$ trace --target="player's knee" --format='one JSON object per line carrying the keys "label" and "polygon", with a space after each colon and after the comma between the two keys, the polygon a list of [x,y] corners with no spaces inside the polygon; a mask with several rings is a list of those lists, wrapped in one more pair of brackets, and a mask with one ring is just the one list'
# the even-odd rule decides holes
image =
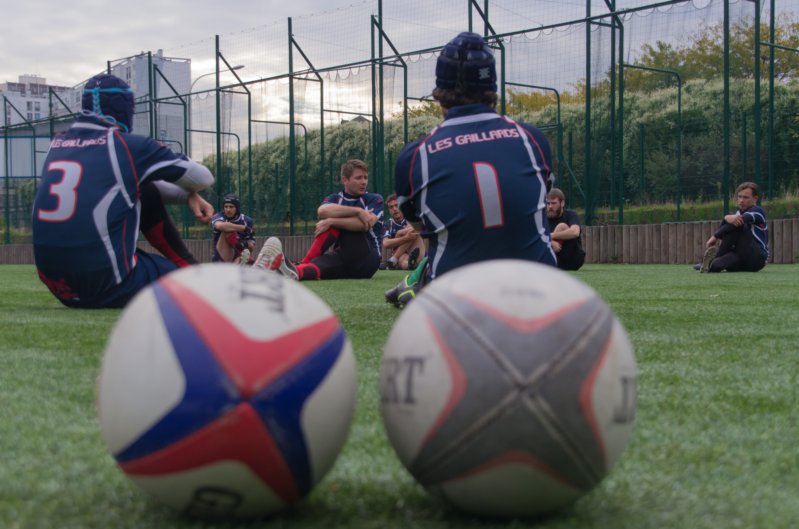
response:
{"label": "player's knee", "polygon": [[557,224],[552,232],[552,233],[556,233],[569,229],[569,225],[565,223],[561,223]]}
{"label": "player's knee", "polygon": [[234,232],[229,232],[231,233],[227,233],[224,237],[225,241],[227,242],[229,246],[234,247],[239,243],[239,238],[238,234]]}

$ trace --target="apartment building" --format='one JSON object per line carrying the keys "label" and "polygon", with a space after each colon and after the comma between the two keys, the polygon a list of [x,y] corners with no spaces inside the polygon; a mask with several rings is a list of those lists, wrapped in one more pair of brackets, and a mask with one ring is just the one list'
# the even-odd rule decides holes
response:
{"label": "apartment building", "polygon": [[[65,101],[75,99],[70,95],[76,89],[69,87],[47,84],[46,78],[38,75],[26,74],[18,76],[18,82],[4,82],[0,84],[0,96],[4,96],[2,112],[2,123],[6,125],[12,125],[44,119],[50,117],[50,108],[51,93]],[[54,109],[54,115],[63,115],[69,113],[55,98]]]}

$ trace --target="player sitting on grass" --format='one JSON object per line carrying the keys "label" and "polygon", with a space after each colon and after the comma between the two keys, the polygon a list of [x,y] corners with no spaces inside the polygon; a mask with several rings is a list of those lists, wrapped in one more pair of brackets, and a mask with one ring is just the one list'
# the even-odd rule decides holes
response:
{"label": "player sitting on grass", "polygon": [[556,254],[558,269],[575,271],[580,269],[584,263],[585,255],[580,238],[581,234],[580,218],[576,211],[565,208],[565,194],[559,188],[552,188],[547,197],[547,214],[552,247]]}
{"label": "player sitting on grass", "polygon": [[[70,307],[91,308],[122,307],[141,289],[176,268],[197,263],[182,241],[165,207],[165,203],[186,204],[199,221],[209,223],[214,208],[197,193],[213,184],[214,178],[208,169],[148,137],[131,133],[135,106],[134,95],[128,84],[113,75],[101,74],[89,80],[83,89],[81,114],[70,129],[54,137],[43,165],[44,171],[34,202],[32,223],[34,256],[39,276],[58,300]],[[144,252],[136,247],[140,228],[146,238],[163,256]]]}
{"label": "player sitting on grass", "polygon": [[241,212],[240,201],[238,195],[228,194],[223,199],[223,211],[216,213],[212,219],[214,251],[212,261],[217,262],[230,262],[238,264],[253,264],[254,260],[255,236],[255,229],[253,219]]}
{"label": "player sitting on grass", "polygon": [[390,194],[385,201],[389,211],[390,217],[386,223],[386,227],[383,238],[383,249],[391,249],[391,256],[385,263],[381,264],[381,269],[393,269],[412,270],[416,268],[420,256],[424,256],[425,250],[424,239],[422,239],[418,231],[414,229],[404,217],[398,207],[396,194]]}
{"label": "player sitting on grass", "polygon": [[497,93],[495,58],[481,36],[465,31],[446,44],[438,58],[435,71],[436,87],[432,95],[440,104],[445,120],[423,139],[405,146],[397,160],[395,168],[395,187],[401,212],[429,242],[428,254],[414,272],[385,294],[386,301],[400,307],[410,301],[424,284],[449,271],[468,264],[492,259],[511,258],[540,262],[555,266],[556,260],[550,244],[545,213],[547,191],[552,183],[550,147],[544,135],[535,127],[506,118],[496,113]]}
{"label": "player sitting on grass", "polygon": [[280,240],[274,237],[267,238],[254,266],[273,270],[298,280],[323,279],[370,279],[378,269],[381,260],[383,199],[380,194],[367,192],[368,178],[368,167],[365,162],[355,159],[343,163],[341,170],[342,191],[327,196],[316,211],[320,220],[316,224],[314,241],[302,261],[295,265],[285,258]]}
{"label": "player sitting on grass", "polygon": [[768,244],[768,227],[765,212],[757,203],[759,195],[758,186],[752,182],[744,182],[737,187],[736,192],[738,207],[737,211],[724,217],[718,228],[706,243],[706,250],[699,268],[700,273],[715,273],[723,271],[734,272],[744,271],[757,272],[765,266],[769,255]]}

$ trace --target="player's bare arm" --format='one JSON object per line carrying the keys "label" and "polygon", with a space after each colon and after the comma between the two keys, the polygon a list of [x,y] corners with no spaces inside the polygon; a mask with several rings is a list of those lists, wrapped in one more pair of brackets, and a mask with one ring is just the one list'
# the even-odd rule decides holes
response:
{"label": "player's bare arm", "polygon": [[575,224],[576,225],[569,226],[568,228],[556,229],[551,235],[561,240],[567,240],[574,239],[580,236],[580,226]]}
{"label": "player's bare arm", "polygon": [[214,224],[214,228],[219,231],[228,233],[233,232],[243,232],[247,229],[247,225],[238,224],[225,221],[219,221]]}
{"label": "player's bare arm", "polygon": [[[357,232],[366,232],[372,227],[377,220],[377,217],[373,214],[368,214],[372,216],[360,215],[352,217],[323,219],[329,221],[330,227],[334,227],[340,229]],[[359,210],[367,213],[365,210]]]}
{"label": "player's bare arm", "polygon": [[190,192],[187,199],[187,205],[198,220],[204,223],[209,223],[214,213],[214,207],[196,192]]}
{"label": "player's bare arm", "polygon": [[361,208],[349,206],[345,206],[337,204],[326,204],[318,207],[317,214],[319,219],[356,217],[360,212],[366,211]]}

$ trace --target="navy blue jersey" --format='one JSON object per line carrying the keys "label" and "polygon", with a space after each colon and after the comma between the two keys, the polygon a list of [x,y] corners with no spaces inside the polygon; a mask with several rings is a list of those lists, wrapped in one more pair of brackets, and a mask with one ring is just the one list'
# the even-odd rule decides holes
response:
{"label": "navy blue jersey", "polygon": [[421,140],[405,146],[396,163],[395,184],[398,202],[404,215],[411,223],[422,223],[422,236],[429,239],[429,257],[432,278],[460,266],[491,259],[510,258],[529,260],[555,265],[555,257],[550,245],[548,226],[545,213],[547,192],[552,183],[550,147],[546,138],[538,129],[501,116],[486,105],[476,104],[449,109],[445,121]]}
{"label": "navy blue jersey", "polygon": [[384,234],[384,239],[391,239],[395,238],[398,232],[409,225],[409,222],[405,219],[398,223],[392,218],[387,221],[386,228]]}
{"label": "navy blue jersey", "polygon": [[351,195],[341,190],[340,192],[329,195],[323,199],[321,205],[334,204],[364,209],[373,213],[377,216],[378,220],[368,232],[368,238],[371,249],[377,256],[381,256],[383,229],[383,198],[380,194],[368,192],[361,196]]}
{"label": "navy blue jersey", "polygon": [[760,206],[756,205],[743,212],[738,209],[737,214],[742,216],[744,220],[746,229],[750,230],[754,240],[755,241],[762,256],[767,259],[769,254],[768,245],[768,228],[766,216],[764,211]]}
{"label": "navy blue jersey", "polygon": [[83,116],[71,128],[53,139],[43,165],[44,169],[34,202],[32,224],[35,262],[41,278],[61,300],[93,299],[108,293],[125,280],[135,266],[140,213],[140,187],[149,181],[160,180],[177,183],[187,189],[182,179],[194,162],[147,137],[123,132],[98,119]]}
{"label": "navy blue jersey", "polygon": [[237,232],[240,242],[246,244],[250,242],[255,242],[255,228],[253,219],[248,216],[241,213],[232,219],[226,218],[223,211],[215,213],[211,220],[211,225],[213,228],[213,244],[215,249],[222,232],[216,228],[217,223],[222,222],[228,222],[234,224],[245,226],[245,231]]}

